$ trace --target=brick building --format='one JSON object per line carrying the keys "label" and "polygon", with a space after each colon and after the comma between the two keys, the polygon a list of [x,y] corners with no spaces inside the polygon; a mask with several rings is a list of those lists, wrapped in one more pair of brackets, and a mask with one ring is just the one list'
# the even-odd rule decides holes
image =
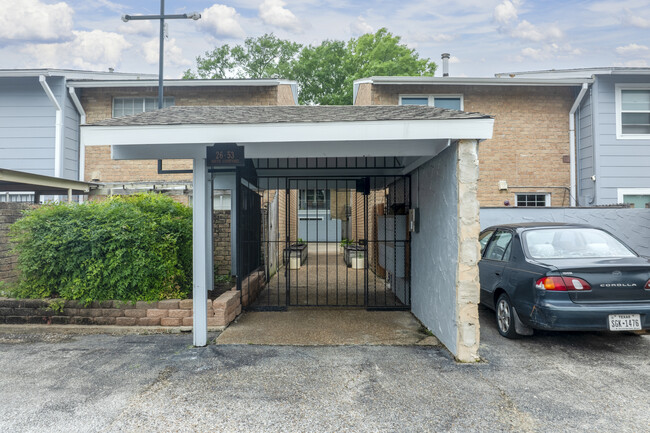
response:
{"label": "brick building", "polygon": [[583,85],[591,80],[585,78],[545,79],[495,78],[423,77],[371,77],[355,81],[354,98],[355,105],[426,105],[472,112],[488,113],[495,118],[493,138],[482,142],[479,147],[480,172],[478,195],[481,206],[503,206],[506,202],[511,206],[572,206],[571,194],[572,136],[574,132],[570,130],[571,110]]}

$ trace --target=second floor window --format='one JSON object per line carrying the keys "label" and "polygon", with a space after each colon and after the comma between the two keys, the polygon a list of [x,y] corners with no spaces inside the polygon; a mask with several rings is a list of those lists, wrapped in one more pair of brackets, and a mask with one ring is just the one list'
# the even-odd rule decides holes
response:
{"label": "second floor window", "polygon": [[[119,117],[128,115],[132,115],[144,112],[157,110],[158,104],[158,99],[154,97],[142,98],[127,98],[117,97],[113,99],[113,117]],[[165,108],[174,105],[174,97],[164,97],[163,102],[163,107]]]}
{"label": "second floor window", "polygon": [[620,113],[621,119],[621,135],[650,135],[650,89],[622,89],[620,97],[621,101]]}
{"label": "second floor window", "polygon": [[463,105],[462,96],[458,95],[427,95],[419,96],[416,95],[412,96],[400,96],[400,105],[414,105],[433,106],[439,108],[450,109],[462,111],[463,109]]}

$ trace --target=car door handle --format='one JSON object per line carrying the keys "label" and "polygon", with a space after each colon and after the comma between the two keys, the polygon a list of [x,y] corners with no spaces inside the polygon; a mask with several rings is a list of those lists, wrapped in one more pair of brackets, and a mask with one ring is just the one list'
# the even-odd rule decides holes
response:
{"label": "car door handle", "polygon": [[500,272],[495,272],[496,276],[500,276]]}

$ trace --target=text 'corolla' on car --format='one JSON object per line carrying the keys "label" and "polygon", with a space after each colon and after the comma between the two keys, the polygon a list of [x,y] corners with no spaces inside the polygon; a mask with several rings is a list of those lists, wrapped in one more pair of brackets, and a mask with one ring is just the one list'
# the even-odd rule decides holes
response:
{"label": "text 'corolla' on car", "polygon": [[639,256],[621,241],[606,231],[587,225],[551,223],[523,223],[489,227],[480,233],[479,239],[481,246],[481,259],[479,263],[482,304],[495,311],[499,334],[509,338],[533,334],[533,329],[582,331],[589,330],[629,331],[650,329],[650,260]]}

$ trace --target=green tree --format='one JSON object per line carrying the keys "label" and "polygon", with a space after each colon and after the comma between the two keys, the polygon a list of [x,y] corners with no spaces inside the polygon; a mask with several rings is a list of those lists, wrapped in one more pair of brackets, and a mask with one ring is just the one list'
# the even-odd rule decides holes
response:
{"label": "green tree", "polygon": [[374,76],[434,76],[437,65],[428,58],[420,58],[418,53],[401,42],[401,38],[390,33],[385,27],[372,34],[368,33],[348,41],[326,40],[319,45],[310,45],[305,47],[290,41],[280,39],[269,33],[257,38],[247,38],[243,44],[232,47],[224,45],[197,58],[197,72],[186,71],[184,78],[224,78],[228,77],[251,78],[268,78],[279,77],[297,80],[299,89],[299,103],[304,104],[345,105],[353,104],[353,81],[360,78]]}
{"label": "green tree", "polygon": [[188,69],[182,78],[189,79],[197,78],[208,79],[239,78],[285,78],[291,76],[293,67],[302,46],[297,43],[281,39],[272,34],[266,34],[255,38],[250,37],[245,39],[244,44],[231,47],[227,44],[218,47],[211,51],[205,52],[204,57],[197,56],[197,69],[195,73]]}

